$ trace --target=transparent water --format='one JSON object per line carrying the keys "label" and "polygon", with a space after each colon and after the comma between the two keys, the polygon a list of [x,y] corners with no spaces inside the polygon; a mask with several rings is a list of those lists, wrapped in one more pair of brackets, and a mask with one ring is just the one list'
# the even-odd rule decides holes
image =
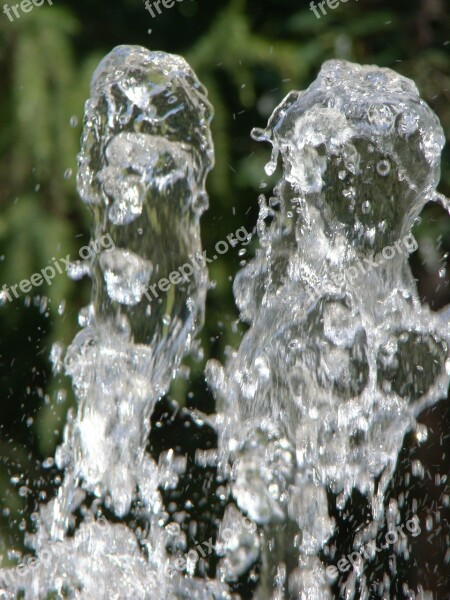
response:
{"label": "transparent water", "polygon": [[[351,64],[344,61],[329,61],[307,91],[290,93],[274,112],[266,130],[253,130],[254,139],[272,143],[272,157],[265,172],[282,171],[272,198],[261,196],[258,231],[261,248],[235,279],[234,290],[241,317],[251,325],[240,346],[224,368],[211,361],[208,375],[220,401],[219,429],[222,469],[231,468],[231,492],[238,506],[260,526],[264,536],[259,597],[321,599],[330,597],[330,579],[318,554],[331,552],[326,544],[335,531],[328,491],[336,497],[337,508],[343,509],[355,488],[371,501],[371,523],[356,528],[353,550],[376,538],[377,530],[386,524],[385,492],[395,469],[406,432],[416,429],[419,436],[425,435],[415,420],[422,410],[446,396],[449,379],[448,349],[449,325],[446,313],[436,314],[420,304],[407,256],[415,246],[410,230],[426,202],[443,200],[436,192],[444,136],[437,117],[421,99],[414,83],[390,70]],[[349,577],[345,598],[354,598],[357,579],[363,575],[363,565]],[[388,519],[397,524],[400,512],[393,510]],[[370,597],[363,580],[359,598]],[[405,553],[404,544],[395,550]]]}
{"label": "transparent water", "polygon": [[[1,571],[9,599],[22,589],[26,598],[46,597],[49,592],[72,598],[233,598],[229,585],[261,560],[256,598],[299,598],[311,600],[330,598],[333,581],[325,567],[334,560],[329,542],[336,528],[332,509],[344,507],[355,489],[369,499],[371,520],[355,529],[354,550],[374,539],[381,526],[399,523],[398,505],[385,510],[385,496],[407,431],[415,430],[419,439],[427,437],[416,416],[445,395],[449,381],[449,314],[432,312],[420,304],[407,259],[415,244],[410,229],[427,201],[447,202],[436,193],[444,136],[436,116],[421,99],[414,83],[389,70],[330,60],[306,92],[292,92],[273,113],[266,130],[254,130],[255,139],[272,143],[273,153],[265,170],[281,174],[272,198],[261,197],[258,230],[260,250],[235,279],[234,290],[241,317],[250,326],[239,347],[224,366],[210,360],[206,376],[217,397],[218,414],[204,418],[216,426],[220,448],[198,462],[216,464],[230,496],[214,552],[220,557],[216,580],[192,577],[196,564],[174,569],[175,550],[183,547],[183,533],[170,522],[159,490],[175,487],[186,462],[169,450],[156,463],[146,450],[153,408],[167,390],[184,356],[195,348],[194,338],[202,325],[208,277],[205,266],[155,300],[147,289],[201,251],[199,220],[208,203],[204,180],[214,161],[209,123],[213,113],[204,89],[184,59],[134,46],[120,46],[104,58],[94,74],[86,110],[78,174],[78,191],[93,213],[93,240],[110,234],[115,247],[94,257],[89,268],[92,279],[92,301],[80,315],[81,329],[66,352],[63,368],[71,376],[78,401],[77,414],[70,414],[56,462],[66,475],[55,499],[40,508],[36,531],[26,537],[39,561],[20,577]],[[370,598],[363,560],[346,581],[345,598]],[[125,519],[133,502],[139,503],[145,528],[129,528]],[[115,516],[113,524],[102,517],[103,506]],[[398,542],[393,551],[406,556],[407,546]],[[385,598],[390,577],[385,573]]]}
{"label": "transparent water", "polygon": [[[196,592],[187,582],[178,596],[179,581],[165,573],[166,544],[171,535],[163,528],[168,523],[158,488],[174,487],[185,462],[168,451],[157,464],[146,451],[151,416],[155,403],[166,392],[183,356],[193,348],[194,337],[203,321],[208,272],[202,266],[190,278],[156,298],[147,289],[201,251],[199,220],[208,203],[204,180],[214,161],[209,124],[213,113],[204,89],[186,62],[180,57],[131,46],[118,47],[103,59],[92,78],[90,98],[86,105],[81,152],[79,156],[78,191],[93,213],[93,240],[109,233],[116,248],[97,254],[91,263],[92,291],[91,304],[79,315],[82,327],[65,354],[65,372],[71,376],[78,401],[78,412],[70,417],[66,427],[64,444],[57,450],[56,463],[66,473],[56,498],[41,509],[36,532],[27,540],[41,562],[10,586],[11,598],[17,589],[24,589],[26,598],[44,597],[49,590],[82,598],[129,598],[184,597],[190,588],[192,597],[210,597],[206,583]],[[133,500],[139,502],[148,527],[139,533],[122,524],[98,524],[101,500],[118,518],[126,516]],[[90,505],[85,504],[88,492],[98,498]],[[76,512],[82,515],[74,534]]]}

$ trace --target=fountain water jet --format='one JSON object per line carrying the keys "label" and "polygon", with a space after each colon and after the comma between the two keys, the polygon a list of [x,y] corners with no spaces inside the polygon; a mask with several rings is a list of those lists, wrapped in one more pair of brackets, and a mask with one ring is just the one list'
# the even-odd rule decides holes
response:
{"label": "fountain water jet", "polygon": [[[65,370],[72,378],[78,401],[77,415],[70,415],[63,444],[57,451],[57,465],[66,471],[56,498],[40,509],[36,533],[27,537],[39,560],[17,580],[2,571],[0,577],[8,582],[3,597],[12,598],[22,589],[26,598],[44,597],[51,591],[77,598],[151,598],[230,599],[227,583],[238,579],[262,556],[258,598],[320,600],[332,597],[325,569],[326,544],[336,529],[328,501],[333,494],[342,509],[355,488],[370,499],[373,521],[354,536],[355,550],[372,539],[385,521],[396,522],[396,509],[384,512],[385,491],[394,471],[405,433],[417,427],[416,415],[445,395],[448,382],[448,311],[435,314],[420,304],[407,260],[412,225],[427,201],[447,201],[436,192],[443,135],[437,118],[423,101],[413,83],[389,70],[332,61],[325,64],[317,80],[304,92],[292,92],[275,111],[266,130],[253,132],[256,139],[273,143],[273,156],[265,169],[272,174],[280,164],[283,172],[272,199],[261,197],[258,227],[261,249],[236,279],[234,289],[241,316],[251,327],[225,368],[211,360],[207,376],[218,398],[218,414],[213,418],[220,440],[218,464],[237,506],[227,506],[216,551],[221,557],[217,580],[182,577],[166,547],[182,548],[182,535],[171,530],[158,488],[175,486],[184,461],[169,451],[156,464],[146,451],[153,407],[164,393],[202,323],[207,282],[206,268],[154,301],[147,288],[176,269],[192,254],[200,254],[199,219],[208,202],[203,183],[214,159],[209,126],[211,111],[205,91],[183,58],[123,45],[105,57],[94,74],[79,159],[78,190],[94,214],[93,238],[109,234],[116,248],[94,257],[88,269],[93,281],[91,303],[79,316],[83,328],[66,351]],[[139,503],[148,527],[142,532],[117,523],[101,529],[95,521],[105,505],[119,520],[128,514],[133,499]],[[346,581],[346,598],[353,598],[360,584],[360,598],[369,598],[363,564]],[[244,512],[259,526],[260,534],[242,525]],[[86,271],[85,265],[73,269],[75,277]]]}
{"label": "fountain water jet", "polygon": [[[90,98],[87,102],[78,173],[78,193],[94,214],[93,240],[109,233],[115,249],[96,255],[88,267],[92,280],[91,304],[79,314],[82,328],[68,348],[65,358],[65,372],[71,376],[78,402],[76,415],[69,415],[62,446],[57,449],[56,464],[66,472],[56,498],[41,508],[36,533],[27,537],[39,561],[17,581],[10,577],[8,591],[12,599],[20,588],[27,598],[45,597],[52,591],[81,598],[199,598],[222,597],[223,584],[203,580],[200,587],[193,579],[183,582],[179,574],[169,578],[166,569],[171,562],[165,548],[172,536],[164,528],[168,520],[158,488],[174,488],[186,461],[167,451],[157,465],[146,450],[150,429],[150,418],[156,402],[165,394],[183,356],[193,348],[194,337],[202,325],[208,277],[205,265],[187,280],[171,286],[158,300],[147,289],[183,264],[190,255],[201,255],[199,218],[208,205],[204,181],[214,159],[209,125],[213,113],[206,92],[187,63],[180,57],[135,46],[119,46],[102,60],[92,78]],[[135,499],[148,526],[139,532],[119,523],[100,529],[94,521],[101,512],[101,502],[120,519],[126,515]],[[86,271],[86,265],[73,266],[74,278]]]}
{"label": "fountain water jet", "polygon": [[[444,135],[436,116],[419,96],[415,83],[388,69],[356,65],[343,61],[328,61],[306,92],[291,92],[275,110],[266,130],[253,130],[255,140],[271,142],[274,151],[265,171],[273,175],[278,165],[283,171],[270,202],[261,196],[258,231],[261,248],[235,279],[234,291],[241,318],[251,326],[225,368],[210,360],[207,377],[219,401],[220,468],[230,479],[230,490],[239,508],[258,524],[264,533],[261,581],[256,597],[319,600],[332,597],[324,564],[318,558],[336,529],[330,514],[328,496],[333,493],[341,510],[355,488],[371,502],[373,522],[355,535],[354,549],[373,538],[384,523],[384,494],[393,474],[405,434],[417,427],[416,417],[425,408],[445,397],[449,381],[448,348],[450,332],[448,319],[421,306],[408,262],[412,227],[426,202],[444,200],[436,193]],[[346,599],[354,597],[357,582],[364,574],[364,566],[347,581]],[[361,597],[368,593],[363,580]],[[384,258],[374,267],[374,256]]]}

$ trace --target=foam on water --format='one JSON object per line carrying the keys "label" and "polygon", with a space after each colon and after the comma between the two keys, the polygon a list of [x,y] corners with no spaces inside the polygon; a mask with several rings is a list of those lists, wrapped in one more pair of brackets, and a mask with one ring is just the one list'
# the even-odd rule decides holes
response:
{"label": "foam on water", "polygon": [[[223,369],[216,361],[210,361],[208,378],[219,400],[218,424],[222,470],[231,476],[231,490],[240,509],[263,528],[265,536],[262,553],[263,564],[258,598],[282,598],[286,594],[311,600],[331,597],[325,567],[316,557],[336,529],[328,507],[328,492],[337,495],[341,509],[355,488],[370,499],[375,526],[367,527],[355,542],[356,547],[374,536],[384,522],[384,498],[406,432],[416,428],[418,413],[445,396],[449,380],[448,356],[449,322],[447,313],[436,314],[420,304],[407,254],[416,247],[410,230],[426,202],[443,200],[436,194],[444,136],[438,118],[420,98],[415,83],[388,69],[356,65],[343,61],[328,61],[306,92],[291,92],[275,110],[266,129],[253,131],[255,139],[273,144],[272,158],[266,167],[268,175],[282,169],[273,199],[260,198],[258,231],[261,248],[235,279],[234,290],[241,317],[251,325],[241,344]],[[357,577],[346,593],[351,599]]]}

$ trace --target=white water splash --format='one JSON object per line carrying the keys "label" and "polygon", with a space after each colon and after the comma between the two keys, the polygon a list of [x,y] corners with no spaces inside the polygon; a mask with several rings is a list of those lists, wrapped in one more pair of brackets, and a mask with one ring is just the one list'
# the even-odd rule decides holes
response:
{"label": "white water splash", "polygon": [[[167,451],[157,465],[146,450],[150,429],[150,418],[156,402],[166,392],[183,356],[190,351],[192,340],[202,325],[208,272],[201,268],[184,286],[172,286],[161,301],[153,303],[151,312],[145,288],[184,263],[188,256],[201,252],[199,219],[206,206],[205,178],[213,163],[213,149],[209,126],[212,114],[205,90],[183,58],[134,46],[119,46],[104,58],[94,74],[86,107],[78,176],[78,191],[94,214],[93,238],[109,233],[116,250],[94,255],[90,268],[92,279],[92,302],[79,318],[84,327],[70,344],[65,357],[65,371],[72,379],[78,402],[76,414],[69,415],[63,443],[56,453],[56,464],[66,473],[56,498],[41,508],[36,533],[27,537],[39,563],[17,579],[12,571],[1,572],[10,578],[5,597],[12,597],[22,588],[27,600],[45,596],[51,591],[82,599],[169,598],[225,598],[224,586],[216,582],[188,580],[167,576],[166,569],[171,560],[165,550],[169,536],[164,528],[167,521],[158,487],[172,488],[185,467],[185,458]],[[105,506],[119,518],[127,515],[134,500],[139,503],[148,526],[143,531],[112,523],[105,533],[89,525]],[[89,506],[87,492],[98,498]],[[44,559],[57,543],[57,552]]]}
{"label": "white water splash", "polygon": [[[384,521],[384,494],[394,471],[405,433],[417,427],[416,417],[426,407],[445,397],[449,381],[448,346],[450,335],[448,319],[421,306],[408,263],[408,251],[399,252],[376,268],[367,268],[352,282],[344,274],[405,238],[427,201],[443,200],[436,194],[444,136],[438,119],[421,98],[413,82],[388,69],[356,65],[343,61],[328,61],[306,92],[291,92],[273,113],[266,130],[254,130],[254,138],[272,143],[273,153],[265,171],[274,173],[278,165],[283,172],[269,203],[261,196],[258,230],[261,248],[235,279],[234,290],[241,317],[251,325],[239,348],[224,367],[211,360],[208,377],[219,401],[220,414],[216,419],[220,440],[222,470],[228,475],[231,460],[231,490],[240,509],[261,525],[265,535],[258,598],[300,598],[318,600],[332,597],[324,566],[317,556],[336,529],[328,507],[328,491],[336,495],[341,509],[355,488],[370,499],[375,526],[362,529],[355,546],[372,538]],[[348,585],[345,598],[353,598],[357,576]]]}

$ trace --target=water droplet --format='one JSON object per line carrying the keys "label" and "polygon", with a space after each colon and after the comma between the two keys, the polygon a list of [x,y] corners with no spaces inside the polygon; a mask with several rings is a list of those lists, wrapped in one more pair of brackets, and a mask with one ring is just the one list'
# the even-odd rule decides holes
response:
{"label": "water droplet", "polygon": [[77,127],[78,123],[78,118],[74,115],[72,115],[70,119],[70,126],[73,128]]}
{"label": "water droplet", "polygon": [[73,173],[73,172],[71,168],[69,168],[65,170],[64,174],[64,178],[67,180],[71,178]]}
{"label": "water droplet", "polygon": [[50,299],[46,296],[42,296],[40,299],[39,306],[39,311],[42,315],[43,314],[46,312],[48,306],[49,300]]}
{"label": "water droplet", "polygon": [[419,443],[421,443],[425,442],[428,438],[428,430],[427,426],[423,424],[419,424],[416,429],[416,438]]}
{"label": "water droplet", "polygon": [[424,467],[422,463],[418,460],[413,460],[411,464],[411,472],[413,476],[423,479],[424,475]]}
{"label": "water droplet", "polygon": [[88,261],[78,261],[75,263],[70,263],[67,270],[67,274],[69,278],[75,281],[81,279],[85,276],[91,274],[91,269],[90,265]]}
{"label": "water droplet", "polygon": [[42,466],[45,470],[54,466],[54,461],[53,457],[48,457],[42,461]]}
{"label": "water droplet", "polygon": [[267,136],[266,132],[264,129],[254,127],[251,131],[251,136],[253,140],[258,141],[265,141]]}
{"label": "water droplet", "polygon": [[275,161],[271,160],[266,164],[264,168],[267,175],[268,176],[272,176],[276,170],[277,165]]}

